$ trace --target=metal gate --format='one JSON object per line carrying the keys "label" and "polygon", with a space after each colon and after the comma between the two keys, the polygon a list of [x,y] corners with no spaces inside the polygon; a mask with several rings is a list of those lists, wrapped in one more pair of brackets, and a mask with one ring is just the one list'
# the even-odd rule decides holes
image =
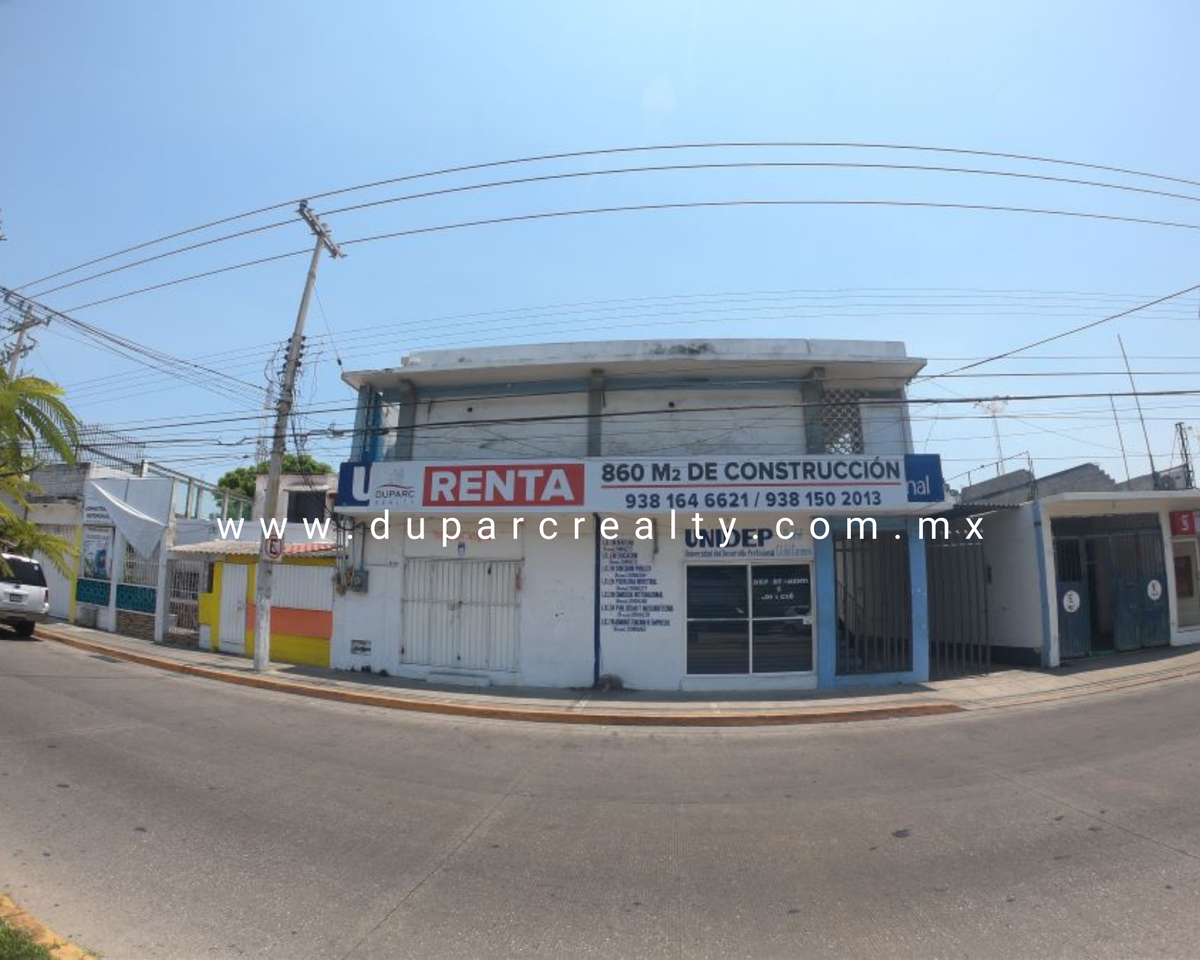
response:
{"label": "metal gate", "polygon": [[406,561],[401,653],[401,662],[439,667],[508,672],[518,669],[521,560],[414,559]]}
{"label": "metal gate", "polygon": [[987,599],[987,569],[983,542],[977,538],[967,539],[969,527],[960,521],[950,526],[948,539],[932,539],[926,543],[931,677],[938,678],[986,672],[990,669],[990,641]]}
{"label": "metal gate", "polygon": [[1155,515],[1126,515],[1122,516],[1069,518],[1053,521],[1053,539],[1058,602],[1059,652],[1062,659],[1086,656],[1097,652],[1133,650],[1169,644],[1169,612],[1167,595],[1164,540]]}
{"label": "metal gate", "polygon": [[1055,537],[1053,541],[1057,584],[1057,608],[1060,658],[1069,658],[1085,656],[1090,652],[1091,638],[1091,603],[1083,540],[1079,537]]}
{"label": "metal gate", "polygon": [[907,535],[903,534],[897,539],[885,533],[885,539],[873,540],[838,539],[834,543],[837,611],[837,675],[901,672],[912,669],[911,595]]}
{"label": "metal gate", "polygon": [[197,640],[199,635],[198,599],[207,586],[208,565],[205,561],[191,560],[169,560],[167,572],[167,596],[168,606],[167,633],[169,637],[191,641]]}
{"label": "metal gate", "polygon": [[1169,644],[1169,622],[1167,606],[1164,551],[1161,533],[1156,530],[1115,535],[1110,540],[1111,562],[1115,574],[1117,604],[1114,635],[1117,650],[1129,650]]}

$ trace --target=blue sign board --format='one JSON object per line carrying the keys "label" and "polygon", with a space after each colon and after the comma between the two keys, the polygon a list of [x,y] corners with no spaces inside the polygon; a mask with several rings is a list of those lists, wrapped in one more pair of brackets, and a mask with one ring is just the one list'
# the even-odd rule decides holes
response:
{"label": "blue sign board", "polygon": [[944,484],[941,467],[940,456],[936,454],[907,454],[904,458],[908,501],[916,503],[932,503],[941,502],[944,497]]}

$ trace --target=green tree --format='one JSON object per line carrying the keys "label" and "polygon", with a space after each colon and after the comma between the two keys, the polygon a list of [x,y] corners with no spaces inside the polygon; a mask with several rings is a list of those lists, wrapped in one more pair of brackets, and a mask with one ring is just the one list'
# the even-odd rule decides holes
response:
{"label": "green tree", "polygon": [[40,490],[30,479],[29,473],[37,463],[36,456],[38,448],[47,448],[65,463],[74,463],[79,423],[64,401],[64,393],[57,385],[41,378],[30,376],[9,377],[6,371],[0,370],[0,542],[7,551],[27,555],[40,552],[60,571],[68,574],[75,555],[75,546],[60,538],[49,535],[26,517],[30,497]]}
{"label": "green tree", "polygon": [[[218,486],[239,493],[250,499],[254,498],[256,477],[268,473],[269,464],[265,461],[255,465],[238,468],[229,471],[218,480]],[[308,454],[285,454],[282,463],[282,473],[289,474],[327,475],[335,472],[329,464],[316,460]]]}

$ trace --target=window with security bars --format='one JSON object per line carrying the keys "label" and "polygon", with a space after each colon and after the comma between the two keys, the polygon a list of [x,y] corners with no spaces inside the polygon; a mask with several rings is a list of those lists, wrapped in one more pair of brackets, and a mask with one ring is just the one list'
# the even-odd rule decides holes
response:
{"label": "window with security bars", "polygon": [[864,440],[859,400],[866,395],[863,391],[826,389],[821,407],[824,444],[826,454],[864,454]]}
{"label": "window with security bars", "polygon": [[160,549],[156,546],[150,557],[143,557],[137,553],[131,544],[125,543],[125,558],[120,582],[128,585],[155,586],[157,582]]}

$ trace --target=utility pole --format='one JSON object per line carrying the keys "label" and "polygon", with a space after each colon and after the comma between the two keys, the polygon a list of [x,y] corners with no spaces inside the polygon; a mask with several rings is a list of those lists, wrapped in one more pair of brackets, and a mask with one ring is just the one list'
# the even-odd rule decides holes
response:
{"label": "utility pole", "polygon": [[[301,201],[298,212],[309,226],[316,238],[305,285],[293,333],[290,340],[279,394],[263,509],[263,519],[269,522],[274,516],[279,496],[280,480],[288,426],[294,400],[294,391],[302,344],[307,312],[315,283],[321,254],[326,249],[334,259],[345,256],[333,239],[328,228],[310,209],[306,201]],[[265,535],[257,566],[254,665],[256,672],[266,672],[270,665],[270,626],[274,563],[265,557]]]}
{"label": "utility pole", "polygon": [[20,360],[25,356],[36,346],[36,342],[31,341],[29,345],[25,345],[26,336],[28,331],[39,326],[48,324],[48,319],[40,319],[35,317],[31,308],[27,302],[23,314],[23,318],[10,324],[9,331],[18,335],[15,345],[5,348],[4,353],[7,364],[7,374],[9,381],[15,378]]}

